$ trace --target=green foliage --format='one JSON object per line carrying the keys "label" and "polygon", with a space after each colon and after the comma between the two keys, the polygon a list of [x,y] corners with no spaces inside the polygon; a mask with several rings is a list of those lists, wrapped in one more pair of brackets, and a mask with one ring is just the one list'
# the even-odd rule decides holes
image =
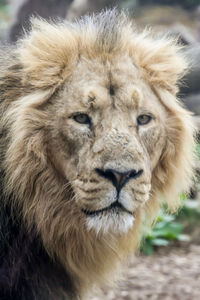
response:
{"label": "green foliage", "polygon": [[188,233],[192,233],[193,232],[195,228],[200,228],[200,209],[199,200],[186,200],[183,207],[180,211],[177,217],[177,221],[182,223],[184,227],[184,228]]}
{"label": "green foliage", "polygon": [[171,241],[177,240],[181,241],[186,240],[188,240],[188,236],[187,236],[183,234],[183,230],[184,226],[179,222],[176,221],[176,216],[168,214],[164,209],[161,212],[156,224],[151,232],[144,235],[144,240],[142,244],[142,252],[147,255],[150,255],[155,251],[156,247],[161,246],[168,246]]}
{"label": "green foliage", "polygon": [[166,246],[170,245],[174,241],[189,241],[192,234],[196,228],[200,228],[200,206],[198,200],[188,200],[185,195],[182,195],[181,198],[183,202],[183,206],[177,215],[172,215],[167,213],[166,209],[162,209],[157,221],[151,232],[144,232],[144,237],[141,249],[142,253],[149,255],[153,254],[156,250],[157,247]]}

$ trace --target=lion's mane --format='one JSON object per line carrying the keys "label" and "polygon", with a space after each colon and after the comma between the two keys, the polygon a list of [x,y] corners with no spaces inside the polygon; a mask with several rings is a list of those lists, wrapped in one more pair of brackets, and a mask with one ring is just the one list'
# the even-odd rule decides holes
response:
{"label": "lion's mane", "polygon": [[[3,299],[75,299],[84,294],[88,287],[94,283],[101,284],[109,279],[115,267],[139,246],[141,235],[141,216],[145,214],[151,219],[155,218],[163,197],[166,201],[170,210],[175,210],[180,206],[179,194],[183,191],[188,191],[193,173],[194,151],[194,130],[190,113],[182,107],[176,97],[178,80],[186,73],[187,65],[178,45],[173,40],[154,36],[148,31],[138,33],[124,14],[119,14],[114,11],[108,11],[92,17],[86,17],[74,23],[48,23],[43,20],[33,20],[32,30],[15,46],[2,48],[0,56],[0,110],[1,114],[0,129],[0,161],[1,183],[0,187],[1,207],[0,218],[1,230],[0,293]],[[80,57],[84,56],[88,60],[99,58],[102,62],[125,53],[129,56],[168,113],[168,119],[166,131],[166,143],[156,167],[153,171],[151,196],[144,206],[137,210],[133,228],[123,235],[114,234],[106,236],[87,231],[80,212],[75,211],[71,203],[74,196],[73,189],[67,186],[61,174],[54,167],[48,145],[48,132],[51,128],[51,120],[45,107],[55,101],[59,92],[68,80]]]}

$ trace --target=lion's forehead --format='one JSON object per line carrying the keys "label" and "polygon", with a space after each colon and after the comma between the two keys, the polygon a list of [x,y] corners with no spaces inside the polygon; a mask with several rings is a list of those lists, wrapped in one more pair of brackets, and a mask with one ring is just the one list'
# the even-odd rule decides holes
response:
{"label": "lion's forehead", "polygon": [[108,109],[110,106],[113,110],[113,105],[117,105],[120,111],[137,111],[138,109],[143,110],[152,110],[159,115],[164,112],[164,108],[145,79],[129,57],[126,56],[121,58],[117,57],[113,58],[105,62],[98,59],[90,61],[83,59],[79,63],[73,72],[70,80],[67,84],[67,88],[64,92],[64,97],[68,105],[71,105],[66,109],[76,110],[84,109],[86,110],[92,106],[92,108]]}

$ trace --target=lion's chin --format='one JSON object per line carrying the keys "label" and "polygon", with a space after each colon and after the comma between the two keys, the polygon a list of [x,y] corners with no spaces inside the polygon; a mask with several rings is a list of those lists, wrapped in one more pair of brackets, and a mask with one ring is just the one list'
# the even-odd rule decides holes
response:
{"label": "lion's chin", "polygon": [[115,211],[108,211],[100,214],[94,215],[88,215],[86,218],[86,223],[88,231],[94,230],[97,235],[100,233],[105,234],[111,233],[124,234],[126,234],[129,230],[129,229],[133,227],[134,221],[134,217],[132,214],[122,211],[120,213]]}

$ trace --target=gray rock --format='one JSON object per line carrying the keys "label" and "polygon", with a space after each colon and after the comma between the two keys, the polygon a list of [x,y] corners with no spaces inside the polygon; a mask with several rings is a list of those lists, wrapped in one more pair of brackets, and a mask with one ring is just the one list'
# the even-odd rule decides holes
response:
{"label": "gray rock", "polygon": [[198,94],[193,94],[189,95],[184,98],[182,98],[183,102],[187,108],[193,112],[197,115],[200,115],[200,93]]}

